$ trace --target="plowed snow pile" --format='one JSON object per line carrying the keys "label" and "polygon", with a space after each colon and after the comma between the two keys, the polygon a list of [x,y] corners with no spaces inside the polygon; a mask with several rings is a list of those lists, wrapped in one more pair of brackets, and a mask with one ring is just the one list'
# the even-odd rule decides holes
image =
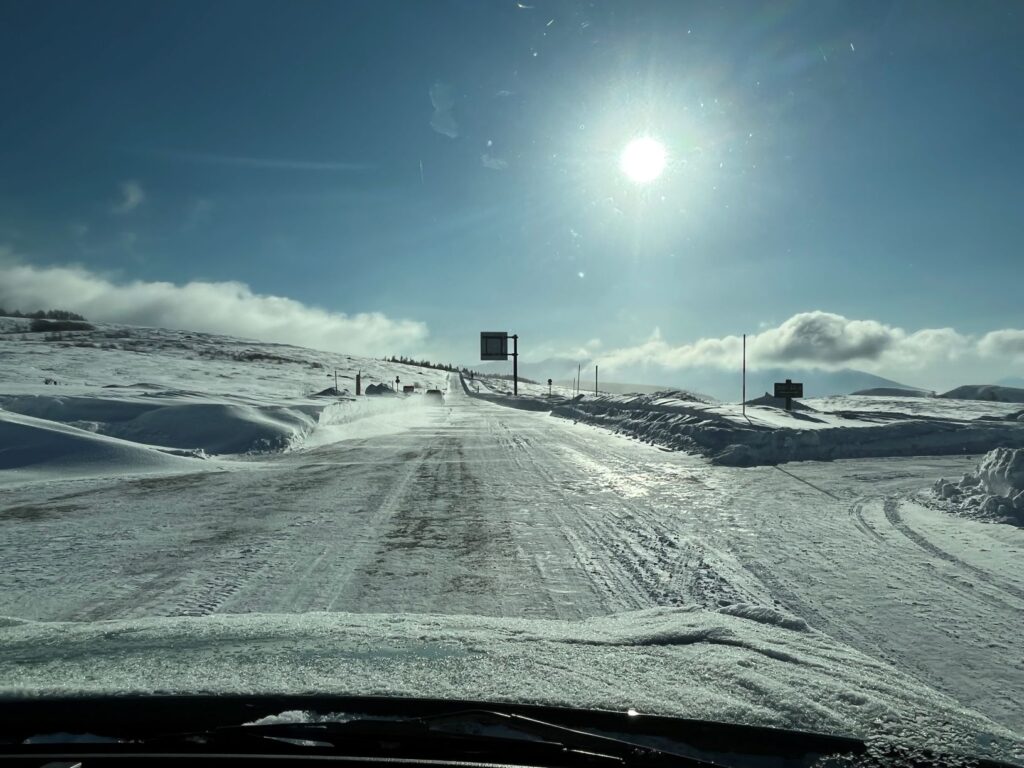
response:
{"label": "plowed snow pile", "polygon": [[948,501],[959,513],[967,516],[1004,522],[1024,526],[1024,449],[1014,448],[998,448],[986,453],[975,472],[963,475],[959,482],[950,482],[941,478],[934,486],[935,493],[941,498]]}
{"label": "plowed snow pile", "polygon": [[796,461],[923,455],[981,454],[997,446],[1024,447],[1024,416],[1016,404],[915,397],[845,396],[794,401],[792,411],[785,411],[781,401],[768,395],[749,401],[744,413],[739,404],[704,402],[684,393],[668,391],[645,395],[601,395],[551,407],[553,415],[603,426],[654,444],[705,455],[715,463],[734,466],[768,465]]}

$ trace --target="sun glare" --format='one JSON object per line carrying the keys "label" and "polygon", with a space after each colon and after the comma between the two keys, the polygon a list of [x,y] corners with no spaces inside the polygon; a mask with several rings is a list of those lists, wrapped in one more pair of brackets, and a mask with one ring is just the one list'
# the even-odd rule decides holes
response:
{"label": "sun glare", "polygon": [[620,168],[630,180],[639,184],[648,183],[659,177],[665,168],[667,157],[666,147],[660,142],[650,137],[638,137],[629,142],[620,156]]}

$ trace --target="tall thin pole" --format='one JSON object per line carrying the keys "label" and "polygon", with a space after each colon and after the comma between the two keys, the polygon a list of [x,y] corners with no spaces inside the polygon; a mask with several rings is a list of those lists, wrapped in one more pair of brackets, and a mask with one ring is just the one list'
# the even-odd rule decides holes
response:
{"label": "tall thin pole", "polygon": [[514,345],[513,354],[513,369],[514,391],[514,396],[518,396],[518,334],[512,336]]}
{"label": "tall thin pole", "polygon": [[746,386],[746,368],[745,361],[746,339],[746,334],[743,334],[743,352],[742,375],[742,412],[745,417]]}
{"label": "tall thin pole", "polygon": [[577,386],[577,396],[580,392],[581,386],[581,363],[578,363]]}
{"label": "tall thin pole", "polygon": [[598,365],[595,364],[595,397],[597,396],[598,392]]}

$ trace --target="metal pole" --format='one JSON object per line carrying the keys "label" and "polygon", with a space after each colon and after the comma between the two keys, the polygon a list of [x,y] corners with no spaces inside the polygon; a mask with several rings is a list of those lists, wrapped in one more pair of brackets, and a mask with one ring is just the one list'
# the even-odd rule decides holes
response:
{"label": "metal pole", "polygon": [[576,394],[579,395],[581,388],[581,363],[578,363],[577,386]]}
{"label": "metal pole", "polygon": [[334,372],[335,380],[335,393],[337,393],[338,386],[337,377],[337,372],[336,368]]}
{"label": "metal pole", "polygon": [[595,397],[597,396],[598,392],[598,365],[595,364]]}
{"label": "metal pole", "polygon": [[743,352],[742,375],[742,412],[745,417],[746,386],[746,371],[745,360],[746,338],[746,334],[743,334]]}
{"label": "metal pole", "polygon": [[513,354],[513,370],[514,392],[514,396],[518,396],[518,335],[516,334],[512,336],[514,345]]}

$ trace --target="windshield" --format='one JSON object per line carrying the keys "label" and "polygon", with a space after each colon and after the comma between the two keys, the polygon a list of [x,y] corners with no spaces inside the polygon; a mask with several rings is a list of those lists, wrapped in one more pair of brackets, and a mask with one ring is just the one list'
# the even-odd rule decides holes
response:
{"label": "windshield", "polygon": [[1024,763],[1024,273],[1020,183],[1024,172],[1024,6],[1017,2],[426,0],[307,2],[14,0],[0,5],[0,695],[319,693],[542,704],[656,714],[883,739]]}

